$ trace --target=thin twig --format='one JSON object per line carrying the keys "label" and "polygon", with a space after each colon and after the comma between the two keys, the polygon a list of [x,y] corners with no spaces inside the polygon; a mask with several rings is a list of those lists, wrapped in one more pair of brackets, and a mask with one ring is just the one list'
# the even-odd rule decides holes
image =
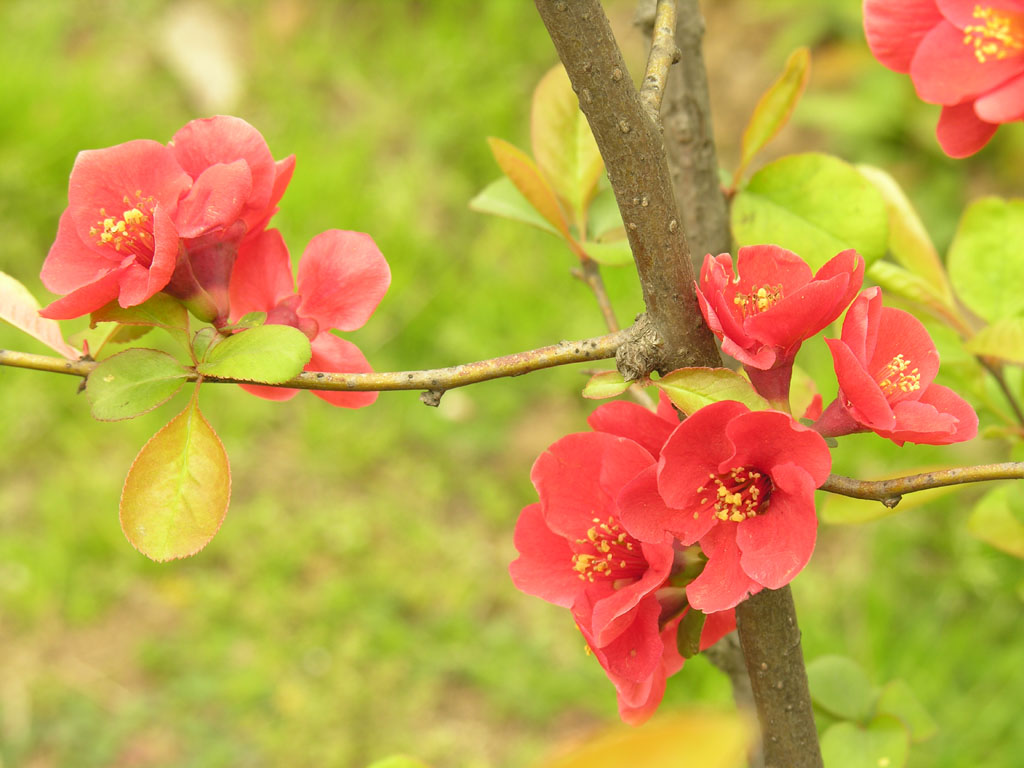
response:
{"label": "thin twig", "polygon": [[894,508],[905,494],[940,487],[976,482],[1005,479],[1024,479],[1024,462],[1006,462],[948,469],[879,481],[865,481],[832,474],[819,489],[850,497],[878,501],[888,508]]}
{"label": "thin twig", "polygon": [[1008,385],[1000,367],[998,367],[982,356],[975,356],[980,363],[992,376],[1001,390],[1020,424],[1024,425],[1024,412]]}
{"label": "thin twig", "polygon": [[658,0],[652,36],[652,42],[644,78],[640,88],[640,100],[644,109],[655,123],[660,123],[660,110],[670,66],[679,60],[680,54],[675,38],[676,5],[675,0]]}
{"label": "thin twig", "polygon": [[[305,372],[285,382],[268,386],[327,391],[374,391],[425,390],[439,392],[497,378],[516,376],[547,368],[614,357],[619,346],[629,338],[629,329],[598,337],[574,341],[564,341],[554,345],[477,362],[430,370],[361,373]],[[0,349],[0,365],[86,377],[100,364],[90,360],[70,361],[60,358]],[[238,379],[203,376],[203,381],[211,383],[253,383]],[[196,381],[199,375],[191,370],[185,380]]]}
{"label": "thin twig", "polygon": [[589,287],[593,294],[604,319],[609,332],[617,332],[620,328],[605,287],[603,281],[598,263],[588,257],[581,260],[580,269],[573,269],[573,275],[579,279]]}

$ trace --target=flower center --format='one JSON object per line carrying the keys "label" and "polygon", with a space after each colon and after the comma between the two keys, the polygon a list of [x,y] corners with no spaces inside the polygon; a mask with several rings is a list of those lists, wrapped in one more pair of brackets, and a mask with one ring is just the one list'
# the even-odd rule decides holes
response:
{"label": "flower center", "polygon": [[965,26],[963,42],[967,45],[973,46],[975,56],[980,63],[984,63],[990,59],[1002,60],[1011,56],[1019,55],[1024,48],[1024,14],[1008,12],[1001,13],[990,7],[976,5],[972,16],[982,23]]}
{"label": "flower center", "polygon": [[580,578],[592,582],[601,577],[616,580],[625,579],[631,581],[641,577],[648,567],[647,563],[642,554],[639,542],[622,529],[614,517],[609,516],[606,522],[596,517],[591,521],[595,524],[587,531],[586,538],[577,539],[572,559],[573,569],[579,573]]}
{"label": "flower center", "polygon": [[[766,510],[772,488],[771,479],[766,475],[750,468],[736,467],[724,474],[709,473],[711,484],[697,488],[697,494],[708,494],[700,499],[701,506],[711,506],[715,517],[722,521],[739,522],[758,515]],[[694,513],[694,518],[698,518],[701,509]]]}
{"label": "flower center", "polygon": [[887,398],[891,398],[896,395],[907,394],[921,389],[919,369],[915,367],[911,369],[912,362],[905,359],[901,352],[894,357],[889,363],[876,373],[874,378]]}
{"label": "flower center", "polygon": [[281,301],[267,313],[266,325],[277,324],[291,326],[301,331],[312,341],[319,334],[319,325],[314,319],[303,317],[296,313],[302,297],[298,294],[292,294]]}
{"label": "flower center", "polygon": [[765,285],[745,294],[736,293],[732,302],[739,307],[741,316],[745,318],[756,315],[770,308],[783,298],[783,289],[781,285]]}
{"label": "flower center", "polygon": [[99,211],[102,218],[89,230],[90,236],[94,237],[97,244],[110,247],[119,254],[135,257],[139,263],[148,267],[152,261],[154,246],[152,213],[154,205],[153,197],[142,197],[141,191],[136,191],[134,203],[127,194],[123,199],[126,208],[117,219],[103,208]]}

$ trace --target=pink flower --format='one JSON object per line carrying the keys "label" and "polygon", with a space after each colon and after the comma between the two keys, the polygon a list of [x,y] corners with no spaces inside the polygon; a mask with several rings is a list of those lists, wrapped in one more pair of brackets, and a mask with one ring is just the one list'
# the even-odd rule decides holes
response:
{"label": "pink flower", "polygon": [[259,132],[238,118],[218,117],[187,123],[168,147],[149,140],[132,141],[105,149],[80,152],[72,171],[69,186],[69,204],[61,218],[56,239],[43,266],[42,279],[48,290],[66,295],[41,311],[45,317],[63,319],[88,314],[116,298],[123,308],[140,304],[162,290],[184,301],[198,317],[221,324],[227,316],[227,283],[237,248],[243,238],[253,236],[265,226],[286,186],[294,164],[293,157],[275,164]]}
{"label": "pink flower", "polygon": [[183,203],[179,230],[188,259],[175,274],[169,292],[189,302],[202,290],[206,306],[199,310],[200,315],[220,326],[228,316],[228,287],[232,268],[241,242],[258,236],[274,213],[294,171],[294,155],[276,163],[262,135],[251,125],[237,117],[217,116],[189,122],[175,134],[169,145],[178,163],[193,181],[193,191]]}
{"label": "pink flower", "polygon": [[905,311],[882,306],[881,289],[872,288],[865,291],[853,302],[844,320],[841,339],[825,339],[831,349],[840,392],[814,426],[824,436],[835,436],[870,430],[901,445],[906,441],[939,445],[969,440],[976,436],[979,419],[970,405],[950,389],[933,383],[939,367],[939,357],[934,344],[922,323]]}
{"label": "pink flower", "polygon": [[178,260],[180,243],[176,222],[180,199],[191,189],[191,180],[176,162],[170,150],[155,141],[136,140],[105,149],[84,151],[77,156],[69,182],[69,204],[60,219],[57,235],[41,270],[42,283],[52,292],[66,295],[41,311],[44,318],[65,319],[85,315],[116,299],[124,308],[142,303],[167,286]]}
{"label": "pink flower", "polygon": [[863,280],[864,262],[853,249],[841,252],[812,275],[810,268],[799,256],[776,245],[758,245],[739,248],[735,276],[730,255],[707,256],[702,269],[697,294],[701,310],[710,328],[722,342],[723,351],[743,363],[755,387],[765,397],[774,402],[788,398],[793,361],[802,341],[816,334],[838,317],[855,296]]}
{"label": "pink flower", "polygon": [[869,47],[880,62],[892,70],[910,75],[919,96],[925,102],[943,105],[937,128],[937,138],[942,149],[951,157],[966,157],[980,150],[995,132],[999,124],[1024,119],[1024,0],[998,0],[990,5],[973,0],[864,0],[864,25]]}
{"label": "pink flower", "polygon": [[[385,294],[390,283],[390,272],[386,261],[369,234],[331,229],[314,237],[305,250],[298,267],[297,288],[292,276],[289,253],[278,230],[267,230],[242,245],[229,283],[233,320],[254,311],[267,312],[266,323],[289,325],[305,333],[311,339],[312,357],[305,370],[347,373],[368,372],[372,369],[357,346],[330,333],[329,329],[352,331],[365,324]],[[338,392],[314,391],[315,395],[336,406],[356,408],[371,404],[377,399],[377,392]],[[248,391],[266,399],[285,400],[294,396],[297,390],[253,385],[241,385]]]}
{"label": "pink flower", "polygon": [[794,421],[788,414],[776,411],[750,411],[739,402],[725,401],[703,407],[680,424],[665,443],[659,462],[643,470],[618,497],[622,526],[638,540],[655,539],[666,531],[685,545],[698,542],[708,560],[702,573],[685,588],[689,604],[707,614],[727,610],[763,588],[777,589],[790,582],[809,560],[815,544],[817,522],[814,507],[814,490],[827,479],[832,457],[822,437]]}

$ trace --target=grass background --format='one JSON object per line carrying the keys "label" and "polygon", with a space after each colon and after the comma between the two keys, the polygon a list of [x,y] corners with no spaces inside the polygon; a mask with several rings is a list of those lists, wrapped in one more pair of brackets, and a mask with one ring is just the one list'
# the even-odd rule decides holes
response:
{"label": "grass background", "polygon": [[[133,455],[184,401],[126,423],[92,422],[72,379],[0,368],[0,766],[360,766],[395,751],[414,753],[437,766],[521,766],[615,718],[614,694],[565,612],[517,592],[506,577],[518,509],[536,498],[527,473],[538,452],[564,433],[583,429],[591,404],[577,397],[584,380],[579,370],[559,369],[449,392],[437,411],[422,407],[415,393],[385,394],[373,408],[341,412],[306,394],[284,404],[261,401],[230,387],[206,387],[200,404],[226,444],[233,466],[233,507],[221,532],[204,552],[188,561],[156,565],[134,552],[119,530],[116,503]],[[443,366],[602,333],[601,318],[583,286],[569,277],[572,259],[546,234],[470,212],[465,204],[498,173],[483,139],[493,134],[527,147],[529,93],[556,57],[530,3],[271,0],[193,4],[148,0],[96,2],[8,0],[0,6],[4,43],[0,50],[0,267],[46,298],[37,276],[66,200],[67,176],[77,151],[144,137],[165,141],[187,120],[219,110],[239,114],[261,129],[276,157],[297,154],[297,172],[275,220],[297,258],[309,238],[330,226],[371,232],[391,264],[394,284],[369,326],[351,335],[379,370]],[[976,491],[965,491],[863,527],[822,527],[816,557],[794,584],[807,656],[843,652],[861,663],[875,682],[906,679],[941,725],[938,736],[912,750],[911,766],[1018,766],[1024,743],[1018,717],[1024,689],[1024,648],[1019,641],[1024,574],[1018,562],[968,537],[964,520]],[[815,75],[792,124],[764,156],[816,148],[889,168],[907,186],[941,248],[948,244],[965,201],[981,194],[1019,191],[1024,132],[1013,125],[977,157],[956,163],[942,157],[931,136],[938,110],[917,103],[907,80],[874,64],[864,45],[854,0],[718,0],[708,8],[707,47],[721,162],[731,168],[746,116],[793,46],[812,45]],[[923,465],[996,459],[1007,447],[992,439],[957,448],[893,447],[856,436],[836,449],[836,470],[868,477]],[[730,705],[727,683],[701,658],[670,682],[665,707]],[[621,322],[643,308],[630,269],[605,274]],[[643,52],[627,3],[608,4],[632,60]],[[178,67],[213,51],[226,57],[193,83]],[[802,361],[830,396],[827,357],[809,348]],[[9,327],[0,327],[0,347],[46,352]],[[236,96],[217,95],[218,72],[237,72]],[[188,35],[167,42],[183,15]]]}

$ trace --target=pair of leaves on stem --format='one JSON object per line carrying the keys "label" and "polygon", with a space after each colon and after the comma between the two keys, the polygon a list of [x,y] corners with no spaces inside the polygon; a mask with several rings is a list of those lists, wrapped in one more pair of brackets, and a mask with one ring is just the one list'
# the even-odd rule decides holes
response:
{"label": "pair of leaves on stem", "polygon": [[203,378],[220,377],[277,385],[296,376],[311,357],[310,340],[296,328],[280,325],[262,325],[265,316],[245,318],[227,329],[236,331],[228,337],[206,326],[192,335],[183,306],[160,294],[141,306],[125,309],[113,303],[93,314],[93,322],[114,321],[125,327],[162,327],[188,349],[194,365],[187,366],[168,353],[156,349],[132,348],[106,359],[92,371],[86,381],[86,392],[94,417],[103,421],[133,418],[154,409],[174,396],[189,379],[197,383],[187,407],[154,435],[141,450],[128,472],[120,503],[120,519],[123,532],[135,548],[157,562],[189,556],[201,550],[218,531],[228,510],[231,481],[228,457],[218,436],[198,407],[198,391]]}

